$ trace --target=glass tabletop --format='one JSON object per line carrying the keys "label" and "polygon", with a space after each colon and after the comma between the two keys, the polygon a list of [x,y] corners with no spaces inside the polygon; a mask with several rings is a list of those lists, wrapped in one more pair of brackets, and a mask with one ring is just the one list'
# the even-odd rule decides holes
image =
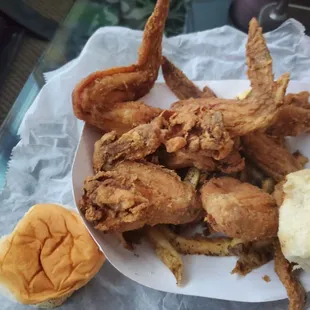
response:
{"label": "glass tabletop", "polygon": [[[123,26],[135,29],[143,29],[146,20],[151,13],[156,0],[77,0],[65,20],[59,27],[57,33],[25,84],[8,115],[0,128],[0,193],[5,182],[5,175],[13,147],[19,142],[18,129],[24,116],[45,83],[44,73],[56,69],[77,57],[88,39],[99,27],[108,26]],[[169,36],[208,29],[224,25],[228,23],[228,10],[231,0],[170,0],[170,11],[166,26],[165,35]]]}

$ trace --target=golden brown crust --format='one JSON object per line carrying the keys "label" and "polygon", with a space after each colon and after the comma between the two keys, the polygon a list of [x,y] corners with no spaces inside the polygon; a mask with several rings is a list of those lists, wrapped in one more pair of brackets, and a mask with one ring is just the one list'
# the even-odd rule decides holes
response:
{"label": "golden brown crust", "polygon": [[150,163],[125,162],[116,165],[113,169],[107,172],[100,172],[93,177],[88,178],[85,182],[84,189],[84,194],[79,204],[79,208],[85,215],[86,219],[94,224],[96,229],[104,231],[111,231],[122,232],[137,229],[147,225],[153,226],[160,223],[165,223],[180,224],[190,222],[195,220],[201,211],[201,205],[193,187],[189,184],[182,182],[175,172]]}
{"label": "golden brown crust", "polygon": [[274,121],[279,109],[283,104],[283,100],[288,81],[288,75],[284,75],[279,78],[278,82],[274,85],[272,92],[262,93],[252,97],[241,100],[233,99],[211,98],[206,99],[202,98],[178,101],[172,105],[171,110],[180,111],[186,107],[191,106],[201,106],[214,111],[218,111],[222,113],[224,122],[224,126],[231,136],[231,137],[242,136],[259,129],[263,129],[269,127]]}
{"label": "golden brown crust", "polygon": [[[146,24],[142,43],[139,50],[139,56],[137,64],[126,67],[120,67],[107,70],[94,72],[77,84],[72,94],[73,111],[77,117],[105,131],[109,131],[113,129],[110,122],[105,122],[106,113],[112,113],[115,104],[120,104],[137,100],[148,93],[153,86],[157,77],[161,61],[162,39],[165,23],[169,9],[169,0],[158,0],[153,13]],[[125,115],[120,114],[117,120],[120,124],[116,127],[123,127],[122,121],[126,123],[126,109],[122,106],[122,112]],[[140,108],[145,110],[145,114],[149,115],[153,111],[140,104]],[[142,123],[138,119],[137,123]]]}
{"label": "golden brown crust", "polygon": [[304,288],[300,282],[296,278],[293,274],[293,266],[285,258],[281,250],[280,242],[277,238],[274,242],[274,251],[275,271],[286,289],[289,300],[289,310],[301,310],[305,308],[305,305],[307,296]]}
{"label": "golden brown crust", "polygon": [[309,92],[303,91],[296,94],[289,94],[285,96],[285,104],[283,108],[279,111],[276,117],[274,124],[268,129],[268,133],[272,135],[279,136],[296,136],[305,133],[309,132],[310,128],[310,115]]}
{"label": "golden brown crust", "polygon": [[163,74],[165,81],[167,85],[174,94],[180,99],[198,98],[203,96],[203,92],[190,80],[186,76],[186,75],[171,62],[167,58],[163,56],[162,67]]}
{"label": "golden brown crust", "polygon": [[297,136],[304,133],[308,133],[310,130],[310,109],[306,109],[302,107],[292,105],[290,106],[286,106],[278,112],[275,122],[267,131],[269,134],[279,136]]}
{"label": "golden brown crust", "polygon": [[[179,112],[170,111],[166,110],[149,124],[141,125],[124,134],[118,138],[115,132],[108,133],[95,143],[95,148],[93,162],[95,172],[108,169],[116,162],[120,160],[140,160],[153,153],[158,149],[160,145],[165,145],[167,152],[184,154],[184,159],[183,163],[190,163],[198,168],[207,165],[205,159],[211,158],[210,162],[214,159],[218,161],[223,161],[230,156],[234,146],[234,142],[230,137],[223,125],[223,120],[220,112],[214,112],[198,106],[189,106],[188,109],[184,109]],[[236,157],[231,158],[236,162]]]}
{"label": "golden brown crust", "polygon": [[138,160],[142,159],[148,155],[154,153],[161,144],[162,126],[162,118],[158,117],[149,124],[141,125],[124,134],[118,138],[116,132],[111,132],[103,135],[101,139],[96,142],[93,157],[93,165],[95,173],[99,171],[110,169],[117,162],[125,159],[128,160]]}
{"label": "golden brown crust", "polygon": [[281,144],[276,140],[266,134],[258,131],[242,137],[242,141],[244,152],[246,156],[249,160],[253,162],[263,171],[269,176],[278,182],[282,180],[288,173],[292,172],[297,171],[304,168],[288,150],[285,146]]}
{"label": "golden brown crust", "polygon": [[79,215],[74,211],[70,211],[58,205],[42,204],[31,208],[19,222],[12,233],[1,242],[0,259],[0,283],[4,285],[13,293],[17,300],[25,304],[38,304],[49,301],[54,303],[68,297],[76,290],[85,285],[98,271],[101,267],[105,258],[92,238]]}
{"label": "golden brown crust", "polygon": [[223,177],[212,179],[201,188],[201,196],[203,207],[207,213],[207,220],[214,230],[221,232],[232,238],[239,238],[245,241],[252,241],[256,240],[267,239],[276,235],[278,227],[278,211],[274,198],[253,185],[246,183],[242,183],[236,179],[228,177]]}
{"label": "golden brown crust", "polygon": [[261,93],[263,91],[267,93],[272,91],[272,89],[274,82],[274,78],[272,72],[272,59],[263,36],[262,32],[262,28],[260,28],[258,22],[256,18],[252,18],[249,24],[248,39],[246,47],[246,52],[248,71],[248,76],[251,83],[251,96],[255,96],[255,92]]}

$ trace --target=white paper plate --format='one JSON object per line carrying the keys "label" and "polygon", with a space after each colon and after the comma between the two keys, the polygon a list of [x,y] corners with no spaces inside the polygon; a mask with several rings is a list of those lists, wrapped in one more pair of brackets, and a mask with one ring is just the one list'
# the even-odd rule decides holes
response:
{"label": "white paper plate", "polygon": [[[176,282],[172,274],[156,256],[148,244],[144,243],[138,246],[134,252],[129,251],[123,248],[115,237],[102,234],[85,221],[86,226],[110,262],[123,274],[134,281],[151,288],[167,292],[246,302],[259,302],[283,299],[287,297],[286,291],[274,272],[272,262],[254,271],[245,277],[230,274],[237,260],[233,257],[227,257],[223,258],[202,256],[184,256],[185,274],[186,278],[183,287],[177,287]],[[86,124],[83,131],[74,164],[72,177],[74,197],[77,205],[82,193],[83,181],[88,176],[93,175],[92,166],[92,159],[94,142],[100,138],[100,132]],[[218,96],[226,98],[233,98],[241,92],[249,88],[249,81],[238,80],[228,81],[201,81],[196,84],[201,87],[205,85],[210,86]],[[170,104],[178,100],[164,84],[156,84],[149,94],[143,98],[144,102],[150,105],[162,108],[169,108]],[[305,155],[310,157],[310,135],[301,137],[288,139],[293,152],[298,149]],[[310,84],[291,81],[288,88],[288,92],[298,92],[304,90],[310,91]],[[301,280],[307,291],[310,290],[310,274],[301,273]],[[272,281],[268,283],[261,278],[267,274]]]}

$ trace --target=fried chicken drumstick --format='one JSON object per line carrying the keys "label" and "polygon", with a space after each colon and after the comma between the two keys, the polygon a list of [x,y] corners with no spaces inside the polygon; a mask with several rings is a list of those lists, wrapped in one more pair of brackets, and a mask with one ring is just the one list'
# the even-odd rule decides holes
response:
{"label": "fried chicken drumstick", "polygon": [[146,225],[153,226],[157,224],[182,224],[195,221],[201,214],[202,210],[200,201],[192,185],[181,181],[178,175],[174,172],[156,165],[149,163],[142,163],[125,161],[114,166],[114,168],[106,172],[100,172],[94,176],[86,179],[84,187],[84,193],[79,203],[79,207],[87,220],[93,223],[96,229],[107,232],[121,232],[138,229]]}
{"label": "fried chicken drumstick", "polygon": [[132,128],[131,119],[125,112],[133,108],[141,110],[136,119],[136,124],[148,122],[158,114],[156,109],[150,108],[141,103],[130,103],[127,110],[127,104],[140,98],[147,94],[153,86],[157,78],[162,56],[162,40],[165,23],[169,9],[169,0],[158,0],[152,14],[145,25],[143,40],[139,50],[139,54],[137,63],[127,67],[118,67],[103,71],[98,71],[91,74],[76,85],[72,95],[73,110],[77,118],[81,119],[90,124],[105,131],[116,130],[120,122],[119,134]]}

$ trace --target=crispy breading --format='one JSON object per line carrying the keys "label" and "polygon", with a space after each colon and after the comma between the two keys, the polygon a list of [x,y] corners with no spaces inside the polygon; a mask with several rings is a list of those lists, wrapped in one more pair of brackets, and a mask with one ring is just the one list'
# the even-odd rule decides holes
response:
{"label": "crispy breading", "polygon": [[283,104],[283,100],[289,77],[286,73],[285,75],[281,76],[272,89],[272,92],[268,93],[268,92],[242,100],[234,99],[210,98],[206,99],[202,98],[178,101],[172,105],[171,109],[177,111],[181,111],[191,105],[194,106],[202,106],[208,109],[221,112],[223,116],[224,126],[231,136],[232,137],[243,136],[256,130],[269,127],[274,121],[279,109]]}
{"label": "crispy breading", "polygon": [[278,182],[282,180],[288,173],[292,172],[297,171],[303,168],[299,161],[293,156],[285,146],[263,132],[258,131],[251,134],[249,134],[243,137],[242,138],[243,149],[246,157],[251,161],[255,163],[261,170]]}
{"label": "crispy breading", "polygon": [[102,120],[107,131],[111,130],[115,131],[119,135],[125,133],[139,125],[148,123],[151,121],[163,111],[159,108],[151,107],[139,101],[131,101],[133,102],[119,103],[111,103],[108,110],[104,111],[104,120]]}
{"label": "crispy breading", "polygon": [[[103,71],[98,71],[91,74],[77,84],[72,94],[73,111],[77,117],[105,131],[120,129],[119,133],[123,132],[124,124],[128,124],[127,119],[127,106],[122,106],[128,102],[135,101],[148,93],[153,86],[157,78],[162,56],[162,38],[166,20],[169,9],[169,0],[158,0],[152,14],[148,20],[145,27],[143,38],[139,51],[138,63],[127,67],[118,67]],[[141,124],[141,114],[147,121],[151,120],[153,111],[143,105],[139,105],[139,110],[143,109],[143,113],[138,115],[135,122]],[[109,118],[113,112],[115,105],[122,111],[113,122]],[[129,113],[131,108],[128,105]]]}
{"label": "crispy breading", "polygon": [[224,233],[229,237],[234,238],[239,238],[245,241],[252,241],[271,238],[277,234],[278,224],[278,210],[275,201],[272,196],[266,193],[255,186],[247,183],[243,183],[236,179],[229,177],[222,177],[218,178],[214,178],[207,182],[200,190],[202,203],[203,207],[207,213],[206,221],[211,225],[214,230]]}
{"label": "crispy breading", "polygon": [[102,136],[102,138],[96,142],[93,155],[93,167],[96,174],[98,171],[110,169],[117,162],[125,159],[130,160],[137,160],[142,159],[148,155],[154,153],[161,144],[162,126],[163,119],[160,116],[149,124],[140,125],[119,137],[118,138],[115,131],[110,132]]}
{"label": "crispy breading", "polygon": [[274,253],[275,271],[286,289],[289,300],[289,310],[301,310],[305,308],[305,305],[307,296],[304,288],[300,282],[296,278],[293,273],[293,265],[288,262],[285,258],[281,250],[281,248],[278,238],[274,242]]}
{"label": "crispy breading", "polygon": [[285,107],[279,111],[274,124],[269,128],[268,128],[267,132],[272,135],[279,136],[297,136],[301,134],[310,132],[310,109],[305,109],[305,108],[292,105]]}
{"label": "crispy breading", "polygon": [[127,162],[125,161],[114,166],[110,171],[104,172],[100,172],[94,176],[86,179],[84,186],[84,193],[79,203],[79,207],[86,219],[94,224],[96,229],[103,231],[123,232],[140,228],[146,225],[153,225],[164,223],[181,224],[194,221],[200,214],[202,210],[200,201],[192,185],[183,182],[175,172],[150,163]]}
{"label": "crispy breading", "polygon": [[141,159],[154,152],[158,149],[161,144],[165,146],[168,153],[184,152],[188,158],[197,157],[197,163],[193,160],[193,164],[200,168],[199,164],[203,158],[209,158],[219,160],[224,160],[232,151],[234,144],[224,127],[221,113],[206,110],[202,107],[190,107],[181,112],[165,111],[158,117],[153,120],[150,124],[141,125],[137,127],[117,138],[115,133],[109,133],[103,136],[100,140],[96,142],[93,160],[94,170],[96,172],[102,169],[108,169],[117,161],[126,159],[129,160],[136,160]]}
{"label": "crispy breading", "polygon": [[256,93],[261,94],[262,91],[270,94],[273,90],[274,81],[274,77],[272,73],[272,59],[263,36],[262,34],[262,30],[259,26],[257,19],[252,18],[249,24],[248,37],[246,48],[246,54],[248,70],[247,73],[250,81],[252,90],[250,96],[255,97]]}

